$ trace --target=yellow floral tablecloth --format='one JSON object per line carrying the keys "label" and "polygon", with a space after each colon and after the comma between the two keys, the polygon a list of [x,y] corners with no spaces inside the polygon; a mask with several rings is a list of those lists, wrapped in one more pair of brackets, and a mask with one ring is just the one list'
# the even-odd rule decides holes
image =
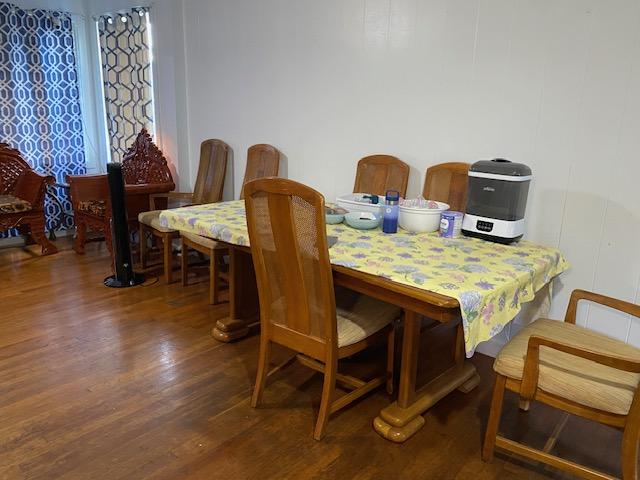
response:
{"label": "yellow floral tablecloth", "polygon": [[[471,356],[479,343],[488,340],[500,332],[519,312],[523,303],[533,300],[536,292],[569,267],[568,263],[559,250],[523,241],[510,245],[503,245],[467,237],[452,239],[441,238],[437,233],[416,234],[399,230],[397,234],[385,234],[379,229],[364,231],[354,229],[344,224],[327,225],[327,234],[339,239],[330,249],[331,264],[342,265],[363,272],[384,277],[396,282],[454,297],[460,302],[463,321],[467,356]],[[167,210],[160,213],[160,222],[165,227],[197,234],[234,244],[248,246],[249,242],[243,201],[231,201]]]}

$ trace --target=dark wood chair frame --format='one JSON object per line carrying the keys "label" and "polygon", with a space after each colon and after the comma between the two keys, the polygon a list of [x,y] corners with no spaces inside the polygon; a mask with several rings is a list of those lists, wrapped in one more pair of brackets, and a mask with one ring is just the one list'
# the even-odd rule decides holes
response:
{"label": "dark wood chair frame", "polygon": [[45,223],[44,200],[46,187],[55,183],[54,177],[49,175],[42,175],[34,171],[24,159],[19,151],[10,147],[7,143],[0,143],[0,195],[10,195],[29,202],[31,206],[31,210],[7,213],[0,213],[0,232],[16,228],[25,239],[26,244],[39,243],[42,255],[48,255],[57,253],[57,248],[47,238],[45,234]]}
{"label": "dark wood chair frame", "polygon": [[[142,129],[132,146],[124,156],[122,162],[122,167],[125,184],[125,189],[128,221],[130,232],[138,231],[138,214],[149,209],[150,195],[169,192],[175,188],[174,182],[165,157],[155,144],[146,130]],[[110,229],[111,213],[110,198],[107,179],[107,175],[67,175],[67,182],[69,183],[77,234],[73,250],[80,254],[84,253],[87,234],[90,230],[100,232],[104,237],[108,250],[112,256],[111,227]],[[104,216],[81,211],[78,207],[81,202],[95,200],[105,202],[105,212]],[[166,201],[157,207],[166,209]]]}

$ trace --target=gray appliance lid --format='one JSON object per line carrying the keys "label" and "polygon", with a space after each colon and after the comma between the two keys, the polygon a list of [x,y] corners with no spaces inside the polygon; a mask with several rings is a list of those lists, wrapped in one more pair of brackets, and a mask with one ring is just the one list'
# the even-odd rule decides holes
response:
{"label": "gray appliance lid", "polygon": [[509,160],[497,158],[492,160],[484,160],[476,162],[470,166],[470,171],[476,172],[510,176],[530,176],[532,173],[531,169],[525,164],[511,162]]}

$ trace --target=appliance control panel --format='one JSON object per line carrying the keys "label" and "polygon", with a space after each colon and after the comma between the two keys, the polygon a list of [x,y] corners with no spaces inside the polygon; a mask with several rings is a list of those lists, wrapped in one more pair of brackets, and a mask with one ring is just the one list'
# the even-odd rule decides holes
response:
{"label": "appliance control panel", "polygon": [[476,227],[478,231],[485,232],[490,232],[493,230],[493,226],[494,226],[493,222],[490,222],[478,220],[476,224]]}

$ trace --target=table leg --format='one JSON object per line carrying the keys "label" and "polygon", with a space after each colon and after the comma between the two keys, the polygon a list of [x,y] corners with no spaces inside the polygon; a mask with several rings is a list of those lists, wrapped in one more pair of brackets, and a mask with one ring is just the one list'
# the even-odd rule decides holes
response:
{"label": "table leg", "polygon": [[[381,410],[379,416],[374,419],[374,428],[380,435],[389,440],[398,443],[404,442],[421,429],[425,422],[421,414],[455,389],[470,391],[479,383],[479,377],[473,364],[465,360],[463,355],[456,355],[456,361],[454,365],[424,386],[417,392],[415,388],[420,344],[420,316],[413,312],[405,311],[404,322],[404,328],[398,400]],[[459,333],[456,340],[456,352],[460,349],[459,342],[464,340]]]}
{"label": "table leg", "polygon": [[229,316],[217,321],[212,333],[215,339],[222,342],[230,342],[244,337],[249,334],[250,328],[259,325],[259,304],[255,274],[251,254],[245,250],[230,245],[229,288]]}

